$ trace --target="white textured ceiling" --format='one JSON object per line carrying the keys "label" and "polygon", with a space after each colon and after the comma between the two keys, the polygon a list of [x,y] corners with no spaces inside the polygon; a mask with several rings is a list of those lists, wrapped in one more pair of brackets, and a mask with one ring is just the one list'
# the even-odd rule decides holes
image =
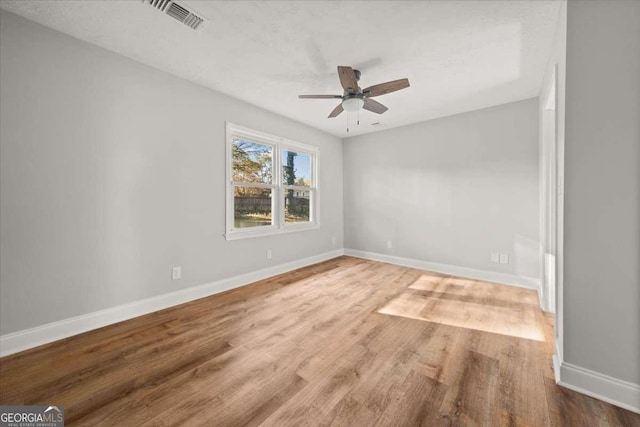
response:
{"label": "white textured ceiling", "polygon": [[[548,58],[560,5],[558,1],[533,0],[499,1],[216,1],[177,0],[206,18],[204,28],[194,31],[139,0],[122,1],[80,0],[66,1],[1,1],[0,6],[6,10],[157,68],[341,137],[351,136],[537,96]],[[361,87],[407,76],[411,88],[376,98],[390,109],[382,115],[361,111],[360,126],[354,126],[356,115],[350,113],[351,131],[346,133],[346,113],[330,120],[326,117],[336,104],[336,100],[298,100],[297,94],[342,94],[336,70],[336,65],[349,65],[362,70]]]}

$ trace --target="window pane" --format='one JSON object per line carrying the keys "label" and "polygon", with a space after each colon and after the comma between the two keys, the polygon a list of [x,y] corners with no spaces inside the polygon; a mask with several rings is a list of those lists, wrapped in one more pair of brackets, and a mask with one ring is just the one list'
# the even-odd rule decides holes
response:
{"label": "window pane", "polygon": [[293,151],[283,150],[282,155],[283,183],[285,185],[308,186],[312,186],[312,173],[311,169],[312,165],[312,156],[302,153],[297,153]]}
{"label": "window pane", "polygon": [[236,186],[234,189],[234,228],[243,228],[264,226],[268,226],[272,224],[272,190],[270,189]]}
{"label": "window pane", "polygon": [[232,146],[233,172],[233,181],[238,182],[266,183],[268,184],[272,183],[273,171],[273,148],[268,145],[256,143],[239,139],[234,139]]}
{"label": "window pane", "polygon": [[285,223],[310,222],[310,198],[311,192],[307,190],[295,190],[291,189],[285,191],[285,198],[284,202],[285,210]]}

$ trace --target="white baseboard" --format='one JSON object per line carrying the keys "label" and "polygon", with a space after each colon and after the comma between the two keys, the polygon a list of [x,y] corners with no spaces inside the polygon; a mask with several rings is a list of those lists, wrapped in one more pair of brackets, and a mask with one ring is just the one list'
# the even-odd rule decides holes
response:
{"label": "white baseboard", "polygon": [[236,288],[280,274],[337,257],[344,254],[344,250],[340,249],[317,255],[217,281],[113,307],[16,332],[0,336],[0,357],[8,355],[112,324],[194,300]]}
{"label": "white baseboard", "polygon": [[404,266],[421,269],[454,276],[466,277],[471,279],[497,283],[532,289],[536,290],[540,296],[540,283],[539,279],[531,277],[519,276],[511,274],[481,270],[470,268],[446,264],[425,261],[382,254],[351,249],[344,249],[345,255]]}
{"label": "white baseboard", "polygon": [[628,382],[615,378],[584,368],[564,362],[560,363],[559,376],[555,377],[558,385],[609,403],[627,410],[640,414],[640,385]]}
{"label": "white baseboard", "polygon": [[560,384],[560,380],[561,364],[560,359],[557,354],[558,353],[554,353],[552,356],[552,361],[555,379],[556,384]]}
{"label": "white baseboard", "polygon": [[554,343],[555,352],[552,357],[553,367],[554,371],[555,381],[557,384],[560,383],[561,368],[562,362],[562,353],[558,344],[557,339]]}
{"label": "white baseboard", "polygon": [[611,404],[628,410],[640,414],[640,385],[628,382],[577,366],[563,361],[562,354],[556,341],[555,348],[555,352],[553,356],[553,364],[556,384],[558,385],[595,398]]}

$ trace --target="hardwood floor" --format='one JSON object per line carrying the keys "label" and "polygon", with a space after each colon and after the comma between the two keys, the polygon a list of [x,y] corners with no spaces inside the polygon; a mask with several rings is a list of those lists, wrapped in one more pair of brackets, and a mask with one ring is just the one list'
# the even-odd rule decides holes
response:
{"label": "hardwood floor", "polygon": [[346,257],[342,257],[221,294],[188,303],[0,359],[0,404],[52,404],[65,406],[67,425],[205,425],[228,426],[253,425],[276,426],[322,425],[369,426],[640,426],[640,416],[555,385],[551,364],[553,319],[539,310],[535,291],[445,276],[414,269]]}

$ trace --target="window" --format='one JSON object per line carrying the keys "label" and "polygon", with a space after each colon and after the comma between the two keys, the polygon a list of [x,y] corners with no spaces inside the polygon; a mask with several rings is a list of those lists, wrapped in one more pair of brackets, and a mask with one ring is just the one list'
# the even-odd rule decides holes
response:
{"label": "window", "polygon": [[226,236],[227,240],[318,228],[317,209],[318,202],[317,185],[317,168],[318,148],[266,134],[236,125],[227,122],[227,213]]}

